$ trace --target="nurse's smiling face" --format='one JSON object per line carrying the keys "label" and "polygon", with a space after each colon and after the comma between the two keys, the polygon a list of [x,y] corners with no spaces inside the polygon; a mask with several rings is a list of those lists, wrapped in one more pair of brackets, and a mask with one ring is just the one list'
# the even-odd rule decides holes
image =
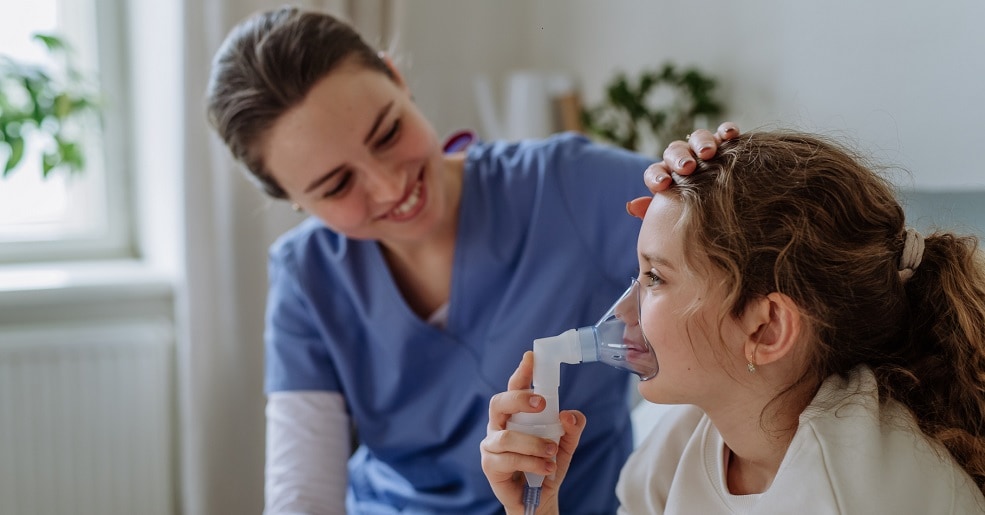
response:
{"label": "nurse's smiling face", "polygon": [[395,79],[350,59],[316,83],[303,100],[278,118],[262,140],[262,155],[266,167],[295,203],[333,229],[349,237],[395,243],[420,240],[451,218],[455,197],[455,181],[450,180],[444,168],[440,144],[433,129],[416,107],[400,75],[394,69]]}

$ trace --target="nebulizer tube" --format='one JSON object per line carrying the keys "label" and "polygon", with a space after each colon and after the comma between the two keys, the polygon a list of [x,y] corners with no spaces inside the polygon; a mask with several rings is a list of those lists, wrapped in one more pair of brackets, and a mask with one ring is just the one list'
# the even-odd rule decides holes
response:
{"label": "nebulizer tube", "polygon": [[[535,340],[533,344],[534,360],[533,391],[547,400],[545,408],[539,413],[513,413],[506,428],[558,441],[564,432],[559,419],[558,393],[561,363],[574,364],[598,361],[636,374],[644,381],[655,376],[658,370],[656,357],[640,326],[639,283],[634,279],[629,287],[595,325],[565,331],[559,335]],[[544,476],[525,472],[526,486],[523,499],[526,515],[533,515],[539,503]]]}

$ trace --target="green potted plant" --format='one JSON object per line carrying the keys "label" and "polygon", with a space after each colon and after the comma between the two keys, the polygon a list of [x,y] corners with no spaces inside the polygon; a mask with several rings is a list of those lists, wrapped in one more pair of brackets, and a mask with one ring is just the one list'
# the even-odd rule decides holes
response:
{"label": "green potted plant", "polygon": [[71,173],[83,171],[85,159],[79,122],[88,116],[98,115],[98,102],[93,90],[72,63],[71,49],[61,37],[49,34],[35,34],[32,38],[44,45],[57,64],[50,69],[36,64],[19,62],[7,56],[0,55],[0,164],[2,168],[2,177],[6,177],[23,164],[28,141],[39,137],[43,149],[40,157],[42,174],[46,177],[55,170],[64,169]]}
{"label": "green potted plant", "polygon": [[714,118],[724,113],[724,104],[714,93],[718,81],[695,68],[678,69],[673,63],[668,62],[658,69],[641,71],[633,81],[623,73],[618,74],[606,85],[606,97],[600,104],[583,109],[581,113],[582,125],[588,133],[624,148],[636,151],[644,150],[648,142],[653,150],[660,149],[672,140],[681,139],[692,130],[698,117]]}

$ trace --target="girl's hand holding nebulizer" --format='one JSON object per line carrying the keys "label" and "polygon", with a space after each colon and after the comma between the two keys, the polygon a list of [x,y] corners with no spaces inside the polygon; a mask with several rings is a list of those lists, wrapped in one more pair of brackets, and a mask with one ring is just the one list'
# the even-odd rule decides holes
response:
{"label": "girl's hand holding nebulizer", "polygon": [[556,443],[550,439],[507,429],[511,416],[517,413],[538,413],[543,411],[547,404],[544,398],[529,389],[533,377],[534,363],[534,352],[527,351],[520,364],[509,380],[508,391],[495,395],[490,402],[487,435],[480,445],[482,468],[496,496],[504,506],[508,514],[524,514],[523,494],[528,481],[522,472],[545,476],[540,493],[540,503],[536,513],[545,514],[558,513],[557,494],[585,426],[586,418],[581,412],[574,410],[559,411],[558,418],[563,432]]}
{"label": "girl's hand holding nebulizer", "polygon": [[[634,277],[630,286],[594,326],[570,329],[558,335],[534,340],[532,352],[526,352],[520,365],[509,380],[508,391],[491,397],[487,435],[481,445],[482,467],[497,497],[509,513],[537,514],[558,513],[557,491],[566,473],[586,422],[585,416],[579,411],[559,411],[560,365],[599,362],[636,374],[645,382],[657,374],[659,367],[652,347],[647,340],[640,323],[640,284]],[[534,391],[526,389],[532,382]]]}

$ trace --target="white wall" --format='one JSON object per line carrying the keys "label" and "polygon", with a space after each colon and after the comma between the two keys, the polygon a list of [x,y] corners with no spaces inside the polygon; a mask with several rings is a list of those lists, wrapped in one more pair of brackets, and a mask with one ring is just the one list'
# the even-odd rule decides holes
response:
{"label": "white wall", "polygon": [[528,31],[515,26],[526,8],[524,2],[518,0],[486,1],[397,0],[399,4],[396,36],[394,46],[397,65],[403,72],[412,89],[415,99],[442,135],[463,128],[478,129],[479,123],[473,93],[473,77],[482,74],[499,79],[511,68],[519,66],[527,50]]}
{"label": "white wall", "polygon": [[898,182],[924,190],[985,190],[985,168],[971,151],[978,147],[985,115],[982,103],[985,81],[985,5],[981,0],[945,0],[940,2],[828,0],[824,2],[755,1],[706,3],[632,0],[536,0],[460,1],[414,0],[403,7],[401,52],[413,56],[414,66],[407,71],[417,99],[442,133],[463,126],[478,127],[478,117],[471,96],[471,74],[485,69],[501,78],[508,68],[536,67],[572,72],[580,82],[586,103],[599,101],[604,83],[617,71],[634,72],[644,67],[655,67],[669,59],[681,65],[694,65],[716,74],[730,110],[726,116],[747,131],[760,126],[801,128],[848,138],[874,153],[881,162],[901,166],[914,174]]}

